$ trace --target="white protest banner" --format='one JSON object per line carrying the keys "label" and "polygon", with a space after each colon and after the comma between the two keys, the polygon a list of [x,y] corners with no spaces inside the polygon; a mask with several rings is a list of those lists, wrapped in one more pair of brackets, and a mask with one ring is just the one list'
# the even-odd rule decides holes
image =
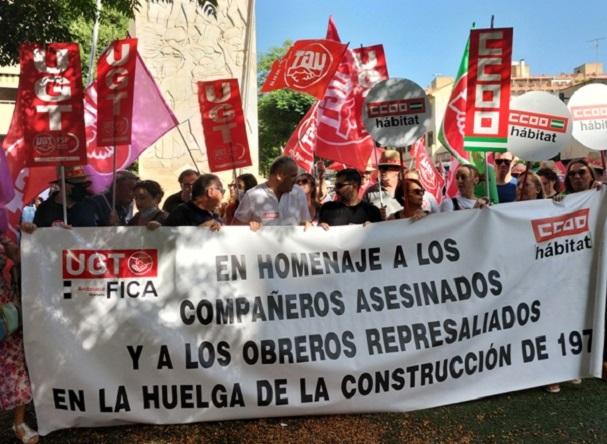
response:
{"label": "white protest banner", "polygon": [[168,424],[256,417],[412,410],[465,401],[490,395],[589,376],[601,375],[605,304],[604,230],[607,199],[605,190],[568,195],[560,204],[549,200],[505,204],[491,208],[430,215],[421,222],[398,220],[364,226],[334,227],[327,231],[297,227],[266,227],[256,234],[245,227],[225,227],[216,234],[200,228],[162,228],[153,232],[140,228],[40,229],[23,239],[22,253],[25,344],[39,428],[43,435],[60,428],[113,425],[135,422]]}

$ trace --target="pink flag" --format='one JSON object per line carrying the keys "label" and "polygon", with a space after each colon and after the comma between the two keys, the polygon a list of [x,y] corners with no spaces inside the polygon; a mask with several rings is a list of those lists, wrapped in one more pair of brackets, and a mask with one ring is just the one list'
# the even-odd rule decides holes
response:
{"label": "pink flag", "polygon": [[[171,129],[177,126],[178,122],[172,111],[166,103],[152,76],[138,53],[137,55],[133,101],[132,130],[132,139],[130,145],[117,145],[116,150],[116,169],[121,170],[129,167],[141,154],[145,150]],[[92,188],[94,192],[103,192],[111,183],[112,179],[114,146],[98,147],[96,142],[97,106],[97,94],[94,83],[87,87],[85,95],[85,118],[87,141],[88,164],[85,168],[93,183]]]}
{"label": "pink flag", "polygon": [[410,152],[411,156],[415,158],[416,168],[419,174],[420,180],[426,191],[432,194],[440,206],[443,199],[442,191],[444,184],[444,180],[437,170],[431,158],[426,151],[424,138],[422,137],[414,144]]}

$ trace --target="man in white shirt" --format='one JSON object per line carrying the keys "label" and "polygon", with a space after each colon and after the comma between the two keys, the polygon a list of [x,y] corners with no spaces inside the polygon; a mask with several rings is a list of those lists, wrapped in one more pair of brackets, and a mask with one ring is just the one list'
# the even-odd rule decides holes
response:
{"label": "man in white shirt", "polygon": [[257,231],[264,225],[276,226],[293,225],[304,225],[307,229],[311,220],[305,195],[300,187],[294,186],[298,173],[297,165],[290,157],[282,156],[274,160],[270,168],[270,174],[267,181],[248,190],[240,202],[234,216],[234,225],[243,225],[248,224],[253,231]]}

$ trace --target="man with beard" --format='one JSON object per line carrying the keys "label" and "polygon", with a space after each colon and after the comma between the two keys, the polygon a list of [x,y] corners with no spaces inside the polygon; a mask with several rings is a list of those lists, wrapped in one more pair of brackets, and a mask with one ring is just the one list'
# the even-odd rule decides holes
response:
{"label": "man with beard", "polygon": [[365,193],[364,200],[376,206],[381,212],[384,220],[401,210],[404,207],[394,198],[399,182],[399,176],[401,169],[399,151],[386,149],[382,153],[378,163],[379,173],[379,182],[369,187]]}
{"label": "man with beard", "polygon": [[319,225],[326,229],[330,226],[346,225],[353,224],[364,224],[370,222],[378,222],[382,220],[380,212],[378,208],[372,204],[361,200],[358,196],[362,178],[359,172],[354,169],[345,169],[337,172],[335,179],[335,189],[338,196],[339,200],[324,203],[320,209],[319,216]]}
{"label": "man with beard", "polygon": [[[66,167],[65,172],[66,195],[67,207],[67,224],[74,227],[86,227],[97,226],[98,217],[96,213],[96,209],[91,199],[91,195],[88,189],[91,183],[82,167],[79,166],[75,167]],[[34,217],[33,224],[37,227],[47,227],[64,224],[62,196],[61,189],[53,193],[43,202],[39,206]],[[53,183],[60,183],[59,179]]]}
{"label": "man with beard", "polygon": [[303,225],[307,228],[311,222],[307,201],[304,191],[298,186],[294,186],[298,175],[297,165],[293,159],[285,156],[281,156],[274,160],[270,168],[270,174],[267,181],[248,190],[240,202],[234,216],[233,225],[249,225],[252,231],[256,231],[265,225],[275,226],[294,225]]}

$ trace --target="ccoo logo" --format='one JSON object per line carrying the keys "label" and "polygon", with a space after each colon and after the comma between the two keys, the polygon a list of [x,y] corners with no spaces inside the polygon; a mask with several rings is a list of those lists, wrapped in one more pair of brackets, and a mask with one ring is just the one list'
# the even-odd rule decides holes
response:
{"label": "ccoo logo", "polygon": [[589,231],[589,209],[585,208],[571,213],[555,217],[538,219],[531,221],[533,232],[538,243],[547,241],[559,237],[569,236]]}

